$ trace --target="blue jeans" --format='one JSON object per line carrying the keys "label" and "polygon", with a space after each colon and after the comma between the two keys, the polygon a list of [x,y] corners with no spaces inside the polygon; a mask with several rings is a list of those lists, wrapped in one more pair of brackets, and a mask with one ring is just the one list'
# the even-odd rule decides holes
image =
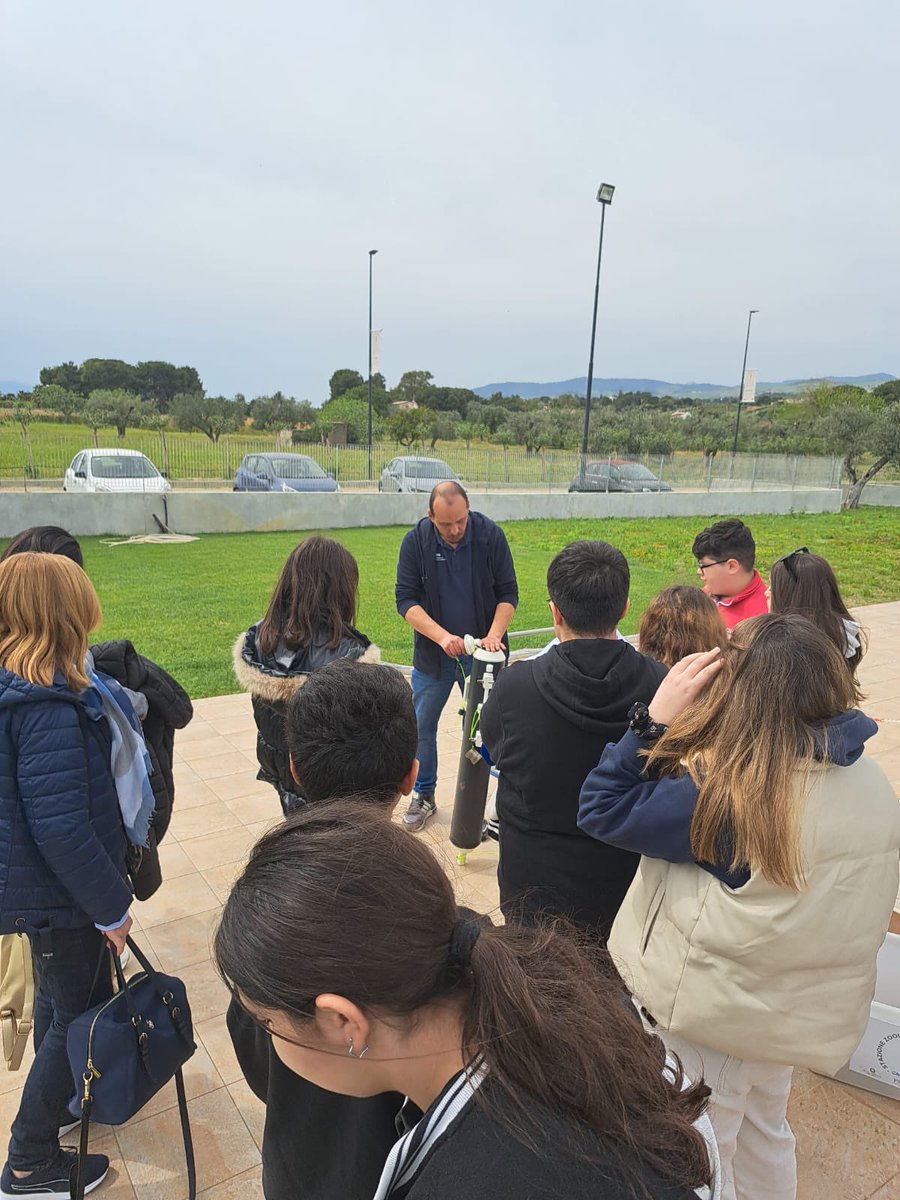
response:
{"label": "blue jeans", "polygon": [[442,654],[440,676],[435,678],[413,668],[411,681],[418,729],[418,741],[417,756],[420,766],[415,790],[421,795],[433,796],[436,787],[438,766],[437,745],[437,728],[443,710],[456,682],[463,689],[465,676],[470,673],[472,660],[470,656],[462,656],[459,662]]}
{"label": "blue jeans", "polygon": [[75,929],[55,929],[52,933],[52,956],[45,959],[34,955],[39,988],[35,1009],[35,1058],[24,1085],[18,1113],[12,1125],[8,1157],[10,1169],[26,1172],[40,1169],[53,1161],[59,1149],[58,1128],[73,1119],[67,1110],[76,1090],[66,1048],[67,1027],[72,1021],[89,1009],[110,998],[113,992],[111,973],[104,962],[92,993],[92,988],[104,937],[92,925]]}

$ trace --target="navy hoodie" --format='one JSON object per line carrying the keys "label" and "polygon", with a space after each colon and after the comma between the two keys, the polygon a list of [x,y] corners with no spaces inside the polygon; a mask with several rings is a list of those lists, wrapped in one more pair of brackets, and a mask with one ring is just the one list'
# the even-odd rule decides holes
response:
{"label": "navy hoodie", "polygon": [[[645,759],[638,754],[650,745],[628,730],[617,744],[607,746],[597,766],[588,776],[581,790],[578,824],[583,832],[609,845],[673,863],[697,861],[691,850],[690,830],[698,789],[688,774],[656,780],[648,779],[643,770]],[[850,766],[862,756],[865,742],[878,731],[877,723],[858,710],[850,710],[829,720],[823,727],[827,735],[820,747],[820,757],[837,766]],[[726,864],[731,855],[723,853],[723,863],[698,863],[734,889],[749,881],[750,871],[746,868],[732,872]]]}

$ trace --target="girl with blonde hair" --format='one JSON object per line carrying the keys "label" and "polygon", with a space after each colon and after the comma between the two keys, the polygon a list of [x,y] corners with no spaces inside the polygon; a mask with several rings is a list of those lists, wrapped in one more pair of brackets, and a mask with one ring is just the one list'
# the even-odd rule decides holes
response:
{"label": "girl with blonde hair", "polygon": [[[100,625],[101,612],[95,591],[81,568],[67,557],[27,551],[0,562],[0,933],[27,935],[32,945],[39,983],[34,1032],[36,1052],[12,1127],[7,1162],[0,1177],[0,1196],[24,1198],[67,1194],[76,1151],[59,1147],[59,1127],[71,1123],[67,1108],[75,1090],[65,1046],[69,1022],[112,994],[110,972],[96,972],[105,938],[121,953],[130,927],[131,890],[127,881],[124,812],[112,769],[113,744],[128,745],[128,736],[114,727],[106,703],[85,668],[89,634]],[[87,1192],[105,1179],[109,1163],[105,1155],[87,1155]]]}
{"label": "girl with blonde hair", "polygon": [[860,696],[839,650],[826,633],[801,616],[771,614],[740,623],[728,648],[688,656],[672,669],[649,706],[633,709],[630,729],[618,744],[609,746],[582,788],[578,826],[589,835],[644,856],[608,939],[610,952],[646,1021],[681,1059],[689,1076],[704,1076],[712,1089],[710,1114],[720,1144],[726,1200],[793,1200],[796,1194],[795,1146],[786,1113],[794,1065],[832,1074],[845,1065],[866,1027],[875,981],[875,963],[897,894],[900,847],[900,806],[881,768],[862,752],[879,727],[855,707]]}

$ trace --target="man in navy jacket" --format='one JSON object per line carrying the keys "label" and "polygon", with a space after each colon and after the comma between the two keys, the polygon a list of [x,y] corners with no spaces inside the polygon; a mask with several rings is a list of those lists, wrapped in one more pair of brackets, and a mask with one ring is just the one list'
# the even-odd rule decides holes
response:
{"label": "man in navy jacket", "polygon": [[467,495],[461,484],[447,480],[431,492],[428,515],[406,534],[400,547],[395,594],[398,612],[415,629],[412,682],[418,729],[419,782],[403,820],[406,829],[419,831],[436,810],[434,795],[437,781],[437,728],[441,714],[456,682],[461,688],[472,662],[465,653],[464,634],[480,637],[486,650],[508,649],[506,633],[518,602],[518,587],[511,554],[503,530],[483,514],[471,512]]}

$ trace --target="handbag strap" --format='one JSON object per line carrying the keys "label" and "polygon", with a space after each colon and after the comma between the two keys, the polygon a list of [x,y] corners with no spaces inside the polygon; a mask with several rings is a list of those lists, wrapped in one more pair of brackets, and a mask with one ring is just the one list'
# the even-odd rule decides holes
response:
{"label": "handbag strap", "polygon": [[[183,1071],[180,1067],[174,1075],[184,1149],[189,1189],[189,1200],[196,1200],[197,1188],[195,1156],[183,1075]],[[84,1200],[86,1183],[85,1168],[88,1150],[92,1103],[89,1090],[86,1086],[82,1101],[82,1110],[79,1146],[74,1177],[70,1183],[70,1200]]]}

